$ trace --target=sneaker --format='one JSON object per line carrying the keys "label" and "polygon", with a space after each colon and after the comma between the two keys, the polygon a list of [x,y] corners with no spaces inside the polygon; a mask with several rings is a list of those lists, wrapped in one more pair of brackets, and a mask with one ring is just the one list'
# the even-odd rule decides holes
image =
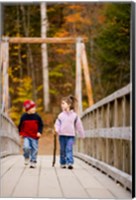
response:
{"label": "sneaker", "polygon": [[31,162],[30,164],[30,168],[36,168],[36,163],[35,162]]}
{"label": "sneaker", "polygon": [[27,165],[29,164],[29,158],[25,158],[25,160],[24,164]]}
{"label": "sneaker", "polygon": [[73,166],[72,165],[68,165],[68,169],[73,169]]}
{"label": "sneaker", "polygon": [[60,167],[64,169],[65,167],[66,169],[66,165],[60,165]]}

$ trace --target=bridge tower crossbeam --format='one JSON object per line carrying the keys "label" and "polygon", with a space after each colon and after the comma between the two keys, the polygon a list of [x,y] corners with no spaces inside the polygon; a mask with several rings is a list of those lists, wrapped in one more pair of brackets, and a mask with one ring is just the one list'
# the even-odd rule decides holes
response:
{"label": "bridge tower crossbeam", "polygon": [[83,69],[88,99],[88,103],[90,107],[93,103],[93,99],[91,82],[89,70],[85,48],[85,46],[84,42],[86,42],[86,38],[32,38],[12,37],[4,37],[1,39],[0,52],[0,56],[1,60],[0,65],[1,75],[2,79],[1,98],[2,111],[7,112],[8,114],[9,104],[9,85],[8,76],[9,56],[9,44],[15,44],[20,43],[18,44],[27,43],[31,44],[36,43],[40,44],[47,43],[54,43],[58,44],[67,43],[71,44],[74,43],[76,44],[76,69],[75,96],[77,97],[78,103],[77,111],[80,116],[82,113],[82,69]]}

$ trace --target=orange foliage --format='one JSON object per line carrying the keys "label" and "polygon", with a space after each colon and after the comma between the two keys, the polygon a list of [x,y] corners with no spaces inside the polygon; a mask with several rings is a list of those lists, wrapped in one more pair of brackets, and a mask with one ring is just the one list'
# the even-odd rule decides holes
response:
{"label": "orange foliage", "polygon": [[55,34],[54,37],[68,37],[69,36],[69,32],[68,31],[64,29],[60,29],[60,31]]}
{"label": "orange foliage", "polygon": [[65,20],[69,23],[73,23],[78,22],[84,23],[84,19],[85,18],[81,17],[81,13],[75,13],[70,15],[66,17],[65,16]]}
{"label": "orange foliage", "polygon": [[103,24],[105,21],[105,16],[103,15],[98,15],[97,19],[98,21],[98,23]]}
{"label": "orange foliage", "polygon": [[71,4],[70,6],[69,4],[69,9],[73,10],[80,11],[83,9],[81,5],[77,4]]}

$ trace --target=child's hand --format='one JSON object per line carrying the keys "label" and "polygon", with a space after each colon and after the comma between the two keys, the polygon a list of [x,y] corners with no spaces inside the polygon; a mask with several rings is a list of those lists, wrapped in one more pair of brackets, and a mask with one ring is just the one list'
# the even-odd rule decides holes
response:
{"label": "child's hand", "polygon": [[57,133],[58,132],[54,131],[53,135],[57,135]]}
{"label": "child's hand", "polygon": [[53,135],[57,135],[57,133],[55,129],[56,128],[52,129],[52,131]]}
{"label": "child's hand", "polygon": [[41,138],[39,137],[41,137],[41,133],[39,131],[37,134],[37,137]]}
{"label": "child's hand", "polygon": [[53,130],[53,135],[56,135],[57,134],[55,130]]}

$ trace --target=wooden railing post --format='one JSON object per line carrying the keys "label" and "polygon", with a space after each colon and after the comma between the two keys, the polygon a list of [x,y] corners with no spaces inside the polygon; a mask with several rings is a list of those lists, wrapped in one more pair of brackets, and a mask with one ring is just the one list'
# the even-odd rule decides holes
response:
{"label": "wooden railing post", "polygon": [[[120,148],[118,146],[118,142],[115,138],[115,140],[113,140],[114,153],[113,157],[114,155],[114,166],[118,168],[119,164],[120,163],[118,163],[120,158],[119,155],[120,152],[118,152]],[[114,108],[113,109],[114,113],[114,117],[113,121],[114,127],[117,127],[118,125],[118,103],[116,98],[114,101]]]}
{"label": "wooden railing post", "polygon": [[7,113],[8,113],[9,107],[9,78],[8,74],[9,60],[9,46],[8,37],[4,37],[3,39],[2,37],[1,48],[1,52],[2,50],[1,55],[2,53],[1,58],[2,59],[1,62],[2,78],[2,113],[3,111]]}
{"label": "wooden railing post", "polygon": [[81,64],[81,43],[82,39],[81,38],[77,38],[76,47],[76,82],[75,91],[75,95],[78,101],[78,105],[77,112],[80,116],[82,113],[82,79]]}
{"label": "wooden railing post", "polygon": [[[0,40],[0,111],[2,107],[2,43]],[[0,39],[1,41],[1,37]]]}
{"label": "wooden railing post", "polygon": [[81,46],[82,50],[81,48],[82,52],[81,54],[82,66],[84,75],[86,87],[88,99],[89,106],[92,106],[94,103],[93,98],[93,94],[91,81],[89,69],[87,58],[85,47],[85,44],[83,43],[81,43]]}
{"label": "wooden railing post", "polygon": [[[127,188],[131,190],[132,186],[131,166],[132,158],[132,137],[130,119],[130,114],[131,102],[130,100],[131,84],[130,84],[117,91],[88,108],[84,111],[81,117],[83,120],[83,124],[85,128],[86,137],[83,141],[85,148],[78,151],[77,156],[78,157],[86,161],[95,166],[106,173],[114,179],[122,184]],[[90,125],[87,124],[90,123]]]}
{"label": "wooden railing post", "polygon": [[18,133],[18,129],[17,128],[8,116],[4,113],[0,113],[0,120],[1,118],[0,123],[0,157],[4,157],[9,155],[18,154],[19,154],[20,150],[20,138]]}

